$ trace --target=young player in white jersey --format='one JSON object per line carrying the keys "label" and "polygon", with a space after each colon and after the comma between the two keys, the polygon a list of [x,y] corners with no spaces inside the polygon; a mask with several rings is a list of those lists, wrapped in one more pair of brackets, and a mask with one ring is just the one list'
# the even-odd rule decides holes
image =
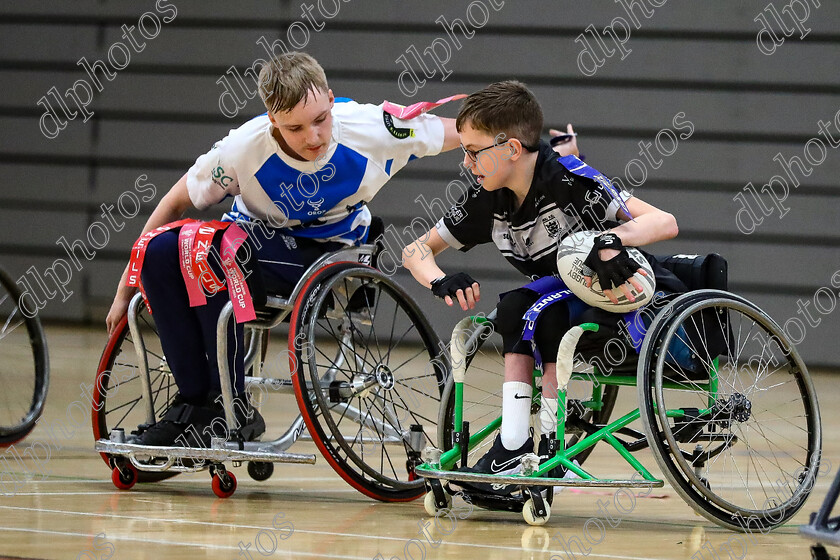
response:
{"label": "young player in white jersey", "polygon": [[[180,219],[188,208],[206,209],[228,197],[234,197],[233,210],[224,218],[242,223],[256,252],[266,290],[288,294],[309,265],[326,252],[367,241],[371,217],[366,205],[381,187],[410,160],[452,149],[459,144],[453,120],[425,114],[404,121],[385,112],[382,107],[334,98],[321,67],[310,55],[292,53],[272,59],[261,71],[259,92],[268,112],[232,131],[199,159],[160,201],[143,229],[143,233]],[[220,384],[216,355],[216,320],[229,297],[225,291],[206,298],[206,305],[191,307],[179,264],[178,232],[168,231],[153,238],[146,248],[141,277],[166,357],[180,393],[160,422],[142,428],[131,441],[148,445],[174,445],[191,424],[197,429],[191,431],[210,440],[205,428],[224,415],[218,401]],[[230,367],[240,404],[244,394],[243,327],[237,323],[228,332]],[[135,289],[126,286],[127,268],[106,320],[110,334],[125,314]],[[257,412],[241,405],[236,410],[249,410],[242,423],[241,436],[251,440],[264,431],[264,423]]]}

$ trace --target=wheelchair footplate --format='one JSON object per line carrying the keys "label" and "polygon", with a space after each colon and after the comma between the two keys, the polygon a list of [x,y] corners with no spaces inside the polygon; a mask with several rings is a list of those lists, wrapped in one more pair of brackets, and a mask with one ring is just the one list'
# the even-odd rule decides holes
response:
{"label": "wheelchair footplate", "polygon": [[209,469],[212,479],[212,489],[217,496],[224,498],[231,496],[236,488],[236,477],[225,468],[224,463],[230,461],[233,466],[240,466],[243,461],[248,461],[248,473],[256,480],[265,480],[271,476],[274,463],[316,464],[316,455],[291,453],[275,450],[269,442],[250,442],[226,441],[221,438],[213,438],[209,448],[174,446],[154,446],[126,443],[123,430],[112,430],[109,439],[100,439],[95,442],[95,451],[108,455],[112,473],[112,481],[117,488],[128,490],[143,477],[139,473],[161,473],[169,471],[173,473],[194,472]]}
{"label": "wheelchair footplate", "polygon": [[[560,461],[557,457],[539,465],[540,457],[534,453],[521,457],[522,472],[518,474],[498,475],[441,469],[440,461],[441,451],[434,448],[428,448],[423,451],[425,462],[415,468],[415,474],[425,479],[428,492],[424,501],[427,513],[434,515],[441,510],[451,506],[452,500],[451,496],[457,494],[476,506],[492,510],[522,512],[525,521],[531,525],[542,525],[549,520],[554,487],[598,487],[651,488],[664,486],[663,480],[631,479],[596,479],[569,461],[568,468],[581,478],[557,478],[545,476],[541,473],[550,472]],[[515,489],[509,496],[482,491],[469,483],[486,484],[497,490],[513,485]],[[456,490],[451,483],[456,483]]]}

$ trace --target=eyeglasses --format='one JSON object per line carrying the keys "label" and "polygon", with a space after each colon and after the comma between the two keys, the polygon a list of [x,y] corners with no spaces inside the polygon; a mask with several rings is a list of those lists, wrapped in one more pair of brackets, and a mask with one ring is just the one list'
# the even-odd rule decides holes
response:
{"label": "eyeglasses", "polygon": [[[477,160],[480,153],[485,151],[502,145],[510,140],[505,141],[500,143],[494,143],[493,145],[477,150],[468,150],[462,143],[460,146],[464,153],[469,157],[471,161],[477,163]],[[538,151],[538,146],[531,146],[521,143],[522,147],[528,151],[533,152]]]}
{"label": "eyeglasses", "polygon": [[477,162],[478,157],[480,153],[485,151],[496,147],[501,144],[495,143],[493,145],[477,150],[470,150],[466,148],[463,144],[459,144],[464,153],[469,157],[472,162]]}

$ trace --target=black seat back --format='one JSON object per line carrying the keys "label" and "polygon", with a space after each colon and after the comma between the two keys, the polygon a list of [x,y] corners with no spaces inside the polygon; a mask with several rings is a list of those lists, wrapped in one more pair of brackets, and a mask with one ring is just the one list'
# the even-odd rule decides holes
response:
{"label": "black seat back", "polygon": [[662,266],[675,274],[688,287],[689,291],[701,289],[707,289],[728,290],[728,265],[726,260],[720,255],[715,252],[704,256],[679,254],[665,257],[656,257]]}

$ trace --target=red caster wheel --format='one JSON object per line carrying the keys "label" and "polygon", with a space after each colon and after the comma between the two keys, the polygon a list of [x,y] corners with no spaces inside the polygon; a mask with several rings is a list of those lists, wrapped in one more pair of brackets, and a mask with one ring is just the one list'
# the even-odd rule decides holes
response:
{"label": "red caster wheel", "polygon": [[233,495],[237,487],[237,481],[235,476],[230,472],[224,472],[220,474],[217,469],[217,472],[213,474],[212,481],[212,488],[214,493],[220,498],[227,498]]}
{"label": "red caster wheel", "polygon": [[135,467],[128,462],[120,467],[114,466],[112,470],[112,481],[116,488],[123,490],[128,490],[132,488],[138,480],[138,473]]}

